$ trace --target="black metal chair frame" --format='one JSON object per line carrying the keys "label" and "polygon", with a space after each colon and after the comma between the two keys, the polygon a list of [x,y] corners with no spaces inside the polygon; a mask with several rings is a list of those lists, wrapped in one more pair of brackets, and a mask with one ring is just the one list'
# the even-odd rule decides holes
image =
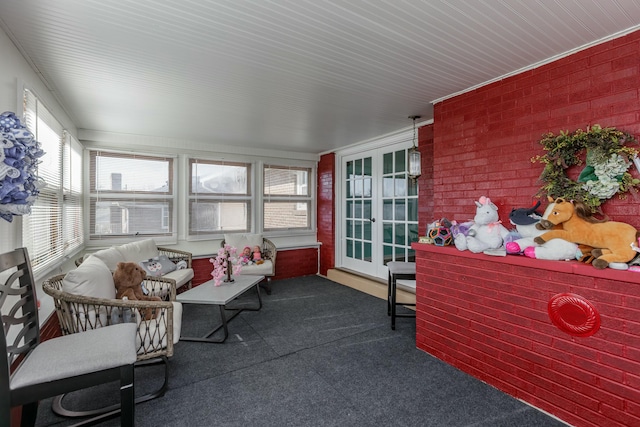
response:
{"label": "black metal chair frame", "polygon": [[397,280],[416,280],[416,273],[408,274],[388,272],[388,290],[387,303],[388,315],[391,316],[391,329],[395,330],[396,317],[401,317],[414,318],[416,317],[415,313],[397,313],[397,305],[406,306],[416,306],[416,303],[397,303]]}
{"label": "black metal chair frame", "polygon": [[[32,269],[26,248],[20,248],[8,253],[0,254],[0,271],[8,275],[4,283],[0,283],[0,308],[11,303],[11,308],[2,310],[2,319],[3,329],[0,335],[0,342],[5,345],[7,351],[3,353],[4,365],[0,370],[0,419],[3,425],[10,425],[12,407],[22,406],[21,415],[21,426],[35,426],[39,401],[65,393],[113,381],[120,381],[120,395],[122,410],[83,422],[89,424],[120,415],[121,426],[133,426],[135,422],[134,383],[134,363],[111,367],[103,370],[20,387],[11,387],[12,376],[28,359],[37,349],[41,342],[36,292]],[[7,342],[7,334],[13,328],[20,328],[11,342]],[[78,349],[68,349],[70,353]]]}

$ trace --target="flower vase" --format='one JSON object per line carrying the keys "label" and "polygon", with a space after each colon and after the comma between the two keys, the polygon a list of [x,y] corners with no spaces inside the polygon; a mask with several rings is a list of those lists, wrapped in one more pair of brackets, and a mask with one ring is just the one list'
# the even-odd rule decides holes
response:
{"label": "flower vase", "polygon": [[226,255],[226,277],[224,280],[225,283],[233,283],[234,281],[235,280],[231,277],[232,267],[232,262],[231,262],[229,253],[227,250]]}

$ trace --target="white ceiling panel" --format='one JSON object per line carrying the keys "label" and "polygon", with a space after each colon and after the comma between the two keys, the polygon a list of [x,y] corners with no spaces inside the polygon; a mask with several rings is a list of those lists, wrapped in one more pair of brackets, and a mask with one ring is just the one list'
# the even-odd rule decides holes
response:
{"label": "white ceiling panel", "polygon": [[640,25],[640,0],[368,0],[271,0],[1,0],[0,25],[38,71],[81,130],[173,138],[218,146],[228,144],[240,147],[320,153],[412,126],[409,114],[432,118],[432,102]]}

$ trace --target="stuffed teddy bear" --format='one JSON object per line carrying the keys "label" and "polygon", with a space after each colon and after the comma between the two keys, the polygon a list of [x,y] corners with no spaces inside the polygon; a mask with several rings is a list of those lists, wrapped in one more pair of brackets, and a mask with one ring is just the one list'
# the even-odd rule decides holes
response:
{"label": "stuffed teddy bear", "polygon": [[[149,301],[161,301],[161,297],[144,295],[142,284],[147,274],[145,270],[136,263],[132,262],[119,262],[116,269],[113,274],[114,283],[116,290],[116,298],[121,299]],[[155,317],[155,310],[147,309],[141,309],[140,314],[145,320],[149,320]]]}
{"label": "stuffed teddy bear", "polygon": [[458,233],[454,240],[454,244],[459,251],[468,250],[474,253],[489,252],[503,247],[503,239],[507,236],[508,230],[499,222],[498,208],[488,197],[482,196],[479,200],[474,202],[477,207],[473,222],[466,234],[462,233]]}

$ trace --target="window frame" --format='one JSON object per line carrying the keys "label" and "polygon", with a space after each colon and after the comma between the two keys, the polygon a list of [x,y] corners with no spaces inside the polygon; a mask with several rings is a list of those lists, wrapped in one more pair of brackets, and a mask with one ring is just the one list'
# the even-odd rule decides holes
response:
{"label": "window frame", "polygon": [[[255,191],[255,164],[250,161],[233,161],[217,159],[208,159],[204,158],[188,157],[187,166],[187,170],[185,174],[187,178],[187,207],[186,211],[187,221],[186,233],[188,241],[208,240],[215,238],[222,238],[225,233],[247,233],[254,229],[255,225],[254,220],[256,216],[254,210],[256,203],[254,199]],[[246,168],[246,192],[241,194],[235,193],[208,193],[198,192],[194,187],[194,179],[193,170],[198,164],[218,166],[227,166],[242,167]],[[192,217],[193,208],[198,202],[219,204],[230,203],[241,203],[245,204],[246,219],[244,228],[210,230],[208,231],[204,230],[194,231],[192,227],[193,222]]]}
{"label": "window frame", "polygon": [[[177,222],[178,210],[178,195],[176,183],[177,158],[173,155],[163,155],[138,152],[127,152],[116,150],[107,150],[99,148],[91,148],[86,150],[87,165],[86,169],[88,174],[87,185],[86,209],[87,213],[86,230],[88,246],[100,246],[107,242],[111,244],[117,244],[129,242],[133,238],[153,238],[157,243],[166,244],[172,244],[177,242],[178,232]],[[167,192],[138,190],[105,190],[97,188],[96,167],[96,161],[99,156],[125,160],[143,160],[166,162],[168,178]],[[100,199],[117,202],[155,202],[168,205],[167,211],[162,211],[162,222],[169,224],[168,232],[132,232],[112,234],[96,233],[95,228],[96,204]]]}
{"label": "window frame", "polygon": [[[312,195],[311,187],[313,168],[302,166],[291,166],[272,163],[262,165],[262,223],[264,232],[285,232],[296,231],[307,232],[312,230],[314,217],[313,211],[314,205]],[[267,227],[266,224],[267,203],[294,203],[303,204],[307,205],[306,216],[307,225],[303,227]],[[266,176],[269,169],[288,171],[299,171],[306,172],[306,182],[303,184],[295,183],[296,188],[302,186],[306,187],[306,194],[279,194],[267,193],[267,180]]]}

